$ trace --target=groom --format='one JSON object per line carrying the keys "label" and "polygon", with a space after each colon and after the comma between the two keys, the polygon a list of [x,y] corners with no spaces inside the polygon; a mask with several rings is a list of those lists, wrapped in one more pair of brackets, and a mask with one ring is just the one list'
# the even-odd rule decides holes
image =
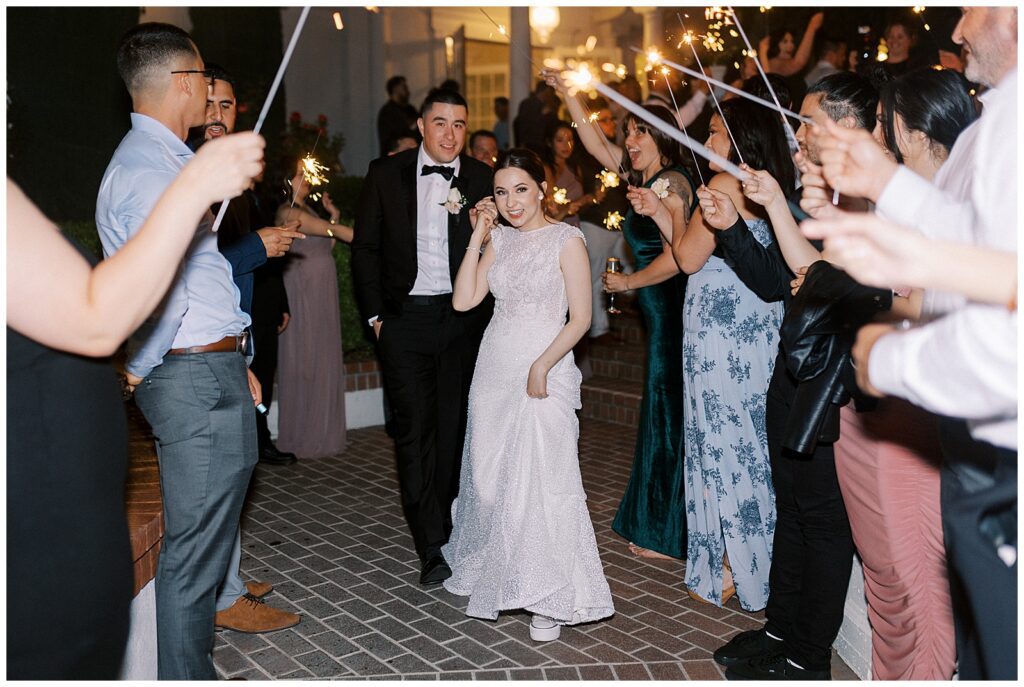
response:
{"label": "groom", "polygon": [[490,299],[468,313],[455,313],[451,304],[452,288],[472,232],[470,211],[479,199],[492,194],[492,169],[461,153],[465,144],[468,107],[460,94],[442,90],[427,95],[417,123],[424,142],[417,148],[372,161],[365,181],[352,242],[352,270],[356,297],[375,334],[385,387],[392,407],[398,472],[403,509],[422,565],[420,583],[426,585],[440,583],[452,574],[440,551],[451,533],[451,506],[457,492],[466,421],[468,393],[481,336],[492,312]]}

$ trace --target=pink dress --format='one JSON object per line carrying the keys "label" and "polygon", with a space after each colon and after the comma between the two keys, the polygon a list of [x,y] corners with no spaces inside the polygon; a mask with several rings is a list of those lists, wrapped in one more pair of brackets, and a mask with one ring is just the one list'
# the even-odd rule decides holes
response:
{"label": "pink dress", "polygon": [[940,454],[934,417],[903,400],[887,398],[881,400],[877,410],[858,414],[850,404],[842,408],[840,440],[835,444],[836,468],[848,514],[854,541],[863,563],[868,611],[872,629],[872,672],[874,680],[949,680],[953,674],[956,657],[952,611],[940,509]]}

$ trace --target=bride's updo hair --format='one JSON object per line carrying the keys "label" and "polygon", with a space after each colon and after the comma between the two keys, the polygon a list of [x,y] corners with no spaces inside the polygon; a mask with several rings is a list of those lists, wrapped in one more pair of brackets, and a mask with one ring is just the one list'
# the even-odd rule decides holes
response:
{"label": "bride's updo hair", "polygon": [[525,171],[537,184],[539,188],[546,179],[544,164],[538,154],[526,148],[514,148],[503,152],[499,156],[495,167],[495,171],[508,168],[516,168]]}

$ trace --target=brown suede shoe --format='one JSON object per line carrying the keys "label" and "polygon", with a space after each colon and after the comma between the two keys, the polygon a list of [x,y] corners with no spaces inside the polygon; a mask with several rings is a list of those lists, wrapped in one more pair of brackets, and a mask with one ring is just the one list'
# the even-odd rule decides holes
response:
{"label": "brown suede shoe", "polygon": [[244,633],[261,633],[277,631],[297,625],[301,619],[299,615],[268,606],[265,602],[249,594],[245,594],[236,601],[230,608],[216,613],[215,618],[216,630],[228,629]]}
{"label": "brown suede shoe", "polygon": [[251,581],[247,581],[245,585],[248,593],[257,598],[261,598],[267,595],[273,591],[273,585],[265,582]]}

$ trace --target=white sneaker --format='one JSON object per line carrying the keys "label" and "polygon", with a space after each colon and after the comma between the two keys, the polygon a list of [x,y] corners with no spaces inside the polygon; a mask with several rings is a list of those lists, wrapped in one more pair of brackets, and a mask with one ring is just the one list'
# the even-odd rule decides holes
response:
{"label": "white sneaker", "polygon": [[530,636],[532,640],[539,642],[553,641],[558,639],[560,635],[560,625],[555,621],[545,616],[534,614],[530,624]]}

